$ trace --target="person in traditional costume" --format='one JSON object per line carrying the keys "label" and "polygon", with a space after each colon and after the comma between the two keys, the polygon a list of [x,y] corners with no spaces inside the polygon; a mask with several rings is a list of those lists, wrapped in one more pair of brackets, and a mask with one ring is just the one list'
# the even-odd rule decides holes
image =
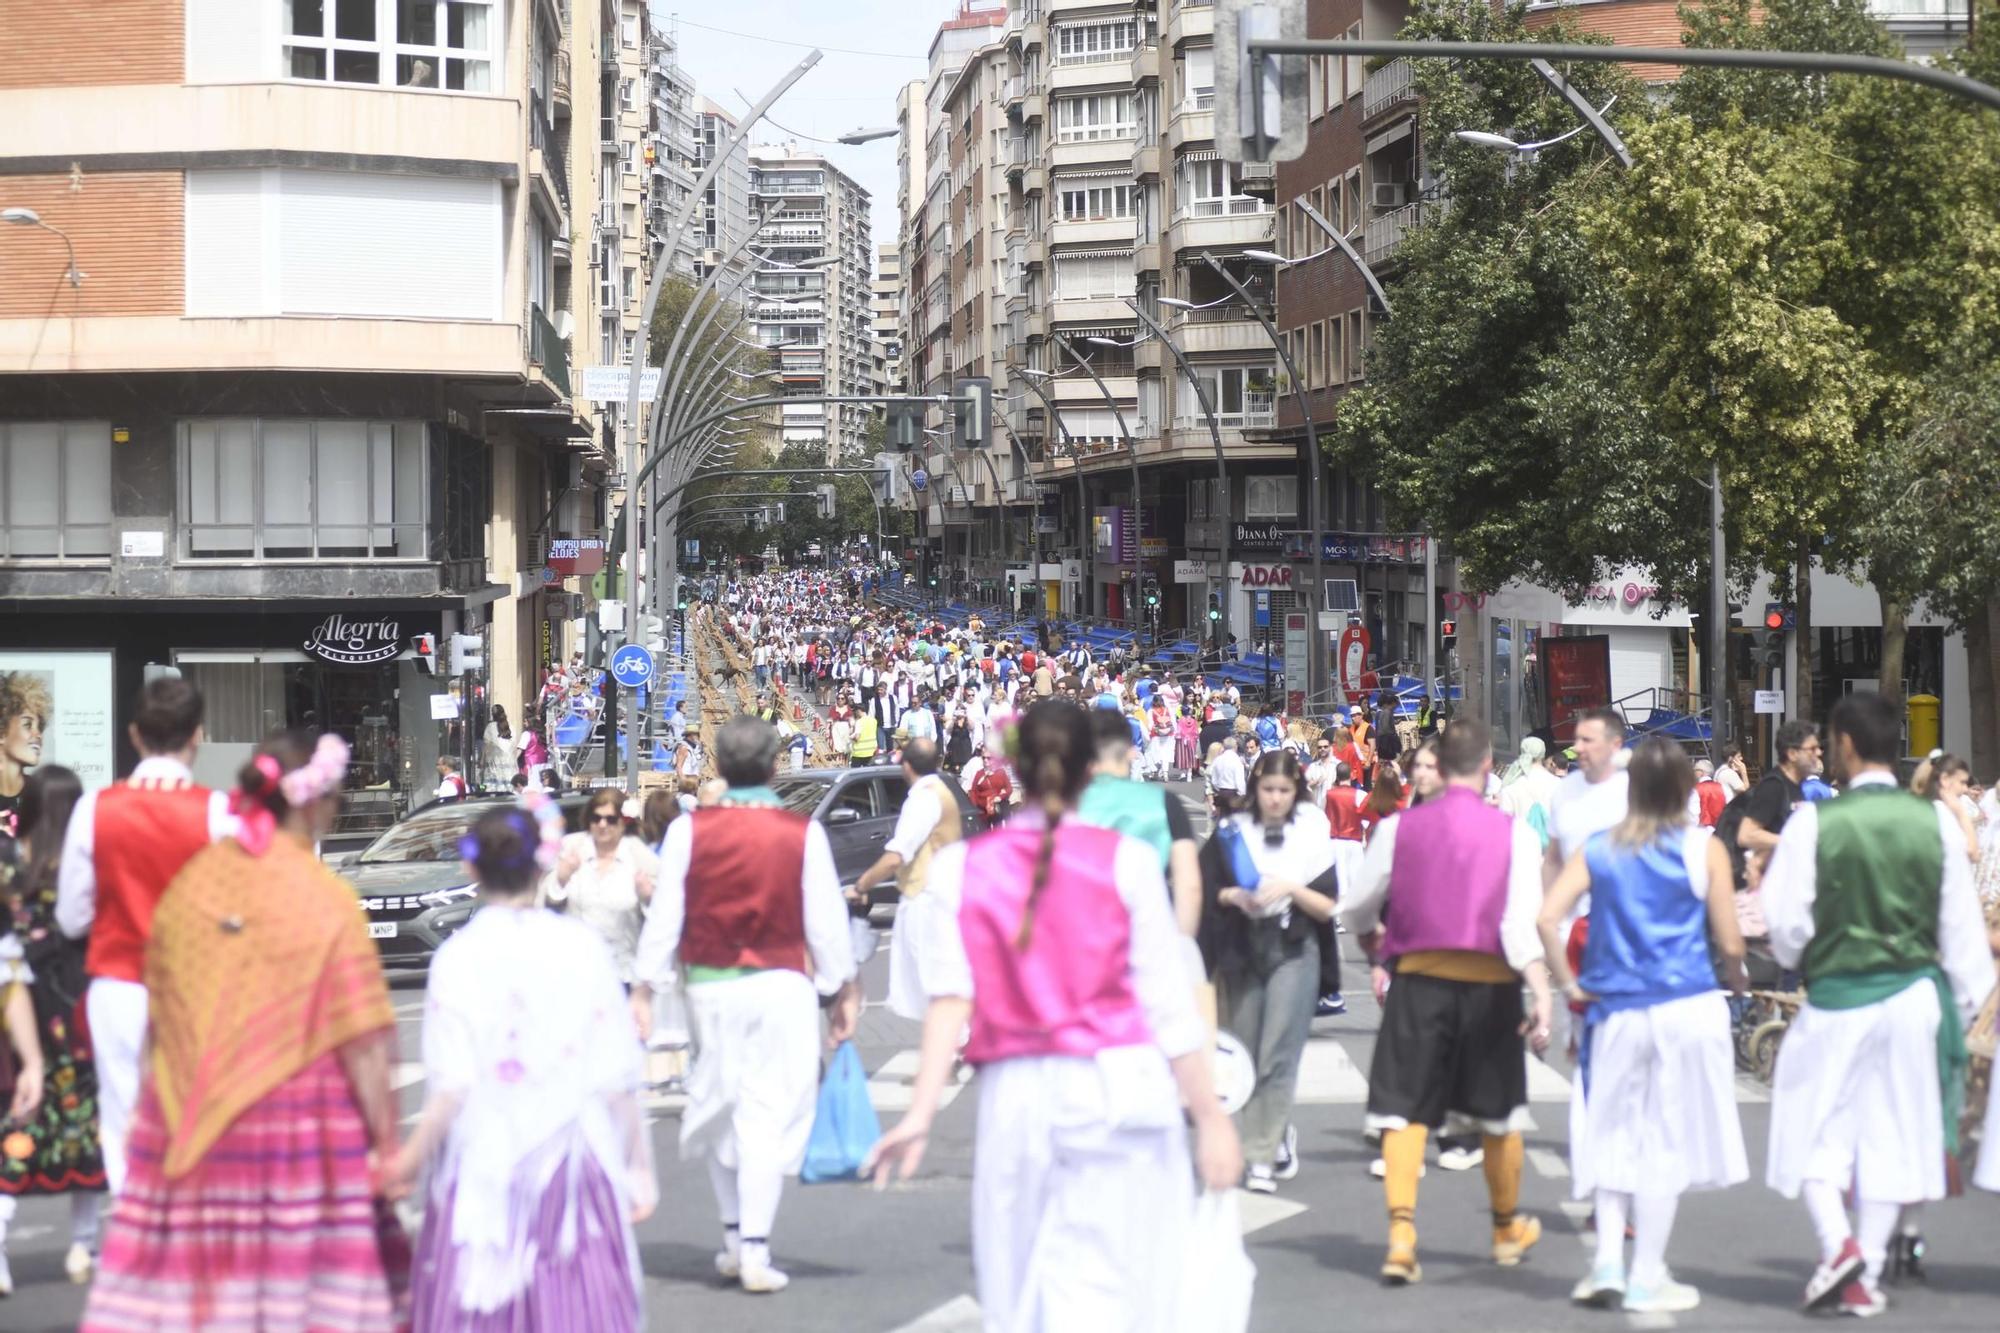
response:
{"label": "person in traditional costume", "polygon": [[[1434,798],[1382,821],[1370,839],[1353,894],[1340,906],[1344,924],[1392,974],[1371,1069],[1366,1125],[1381,1132],[1390,1241],[1380,1277],[1391,1286],[1420,1282],[1414,1207],[1428,1133],[1450,1122],[1479,1130],[1491,1209],[1493,1259],[1502,1266],[1516,1266],[1542,1235],[1539,1219],[1518,1211],[1523,1129],[1529,1126],[1523,1036],[1539,1054],[1549,1044],[1549,979],[1536,923],[1542,903],[1541,846],[1532,829],[1483,801],[1491,763],[1491,732],[1479,721],[1462,718],[1440,735],[1437,757],[1445,788]],[[1523,1016],[1522,978],[1534,996],[1532,1014]]]}
{"label": "person in traditional costume", "polygon": [[1310,803],[1302,766],[1290,751],[1277,748],[1260,756],[1249,770],[1249,807],[1222,820],[1201,855],[1204,910],[1201,935],[1204,953],[1217,987],[1220,1026],[1242,1043],[1254,1062],[1256,1083],[1237,1117],[1248,1168],[1246,1189],[1267,1194],[1298,1173],[1297,1132],[1289,1123],[1302,1056],[1323,986],[1318,924],[1332,919],[1338,890],[1335,846],[1325,814]]}
{"label": "person in traditional costume", "polygon": [[197,852],[235,831],[227,794],[195,785],[190,769],[203,738],[204,701],[192,683],[177,677],[154,680],[142,692],[128,736],[141,757],[129,778],[82,796],[65,835],[58,873],[57,924],[73,940],[88,936],[86,1014],[98,1077],[100,1146],[108,1187],[115,1195],[123,1186],[126,1136],[137,1104],[148,1010],[143,977],[154,909],[169,882]]}
{"label": "person in traditional costume", "polygon": [[[1727,1001],[1719,988],[1710,938],[1735,991],[1747,989],[1727,850],[1687,815],[1695,771],[1679,746],[1654,736],[1641,742],[1628,765],[1628,816],[1610,830],[1593,835],[1562,870],[1543,903],[1539,923],[1546,956],[1566,995],[1585,1006],[1578,1075],[1572,1082],[1570,1137],[1574,1197],[1594,1202],[1597,1223],[1596,1262],[1571,1295],[1577,1303],[1643,1314],[1673,1314],[1696,1308],[1700,1293],[1671,1277],[1664,1255],[1681,1193],[1739,1184],[1749,1173],[1735,1098],[1735,1068]],[[1571,977],[1563,960],[1568,914],[1587,893],[1590,925],[1581,972]],[[1628,1285],[1624,1246],[1628,1217],[1633,1225],[1633,1254]]]}
{"label": "person in traditional costume", "polygon": [[1156,851],[1138,840],[1082,822],[1074,813],[1097,753],[1088,719],[1073,705],[1051,699],[1028,708],[1016,731],[1016,763],[1031,803],[1004,826],[943,850],[932,865],[924,924],[937,937],[922,948],[925,990],[931,994],[910,1110],[877,1144],[863,1170],[883,1186],[893,1175],[907,1180],[920,1165],[962,1031],[971,1027],[964,1058],[981,1070],[972,1204],[974,1259],[985,1327],[1021,1333],[1067,1327],[1131,1333],[1171,1328],[1184,1264],[1186,1226],[1194,1203],[1183,1101],[1197,1133],[1196,1169],[1208,1190],[1232,1189],[1242,1170],[1235,1130],[1211,1090],[1207,1031],[1197,1012]]}
{"label": "person in traditional costume", "polygon": [[671,824],[661,848],[658,884],[639,946],[632,1004],[643,1025],[649,1024],[653,989],[672,983],[676,950],[698,1047],[679,1136],[683,1158],[705,1160],[725,1233],[717,1270],[753,1294],[781,1291],[790,1279],[771,1263],[770,1240],[785,1178],[802,1166],[816,1105],[820,1053],[818,996],[832,997],[830,1036],[836,1043],[852,1035],[861,1005],[848,911],[825,831],[786,809],[769,785],[780,743],[773,727],[741,715],[721,728],[714,747],[719,771],[729,785],[720,803]]}
{"label": "person in traditional costume", "polygon": [[901,752],[903,775],[908,785],[898,820],[882,854],[857,879],[854,890],[858,904],[866,905],[873,887],[893,877],[899,894],[896,928],[892,936],[889,1005],[893,1012],[911,1021],[921,1021],[926,1005],[918,982],[915,943],[919,933],[910,923],[936,853],[962,837],[962,821],[954,793],[939,773],[941,759],[938,741],[934,737],[908,740]]}
{"label": "person in traditional costume", "polygon": [[[54,921],[58,859],[67,827],[83,789],[77,774],[54,764],[38,767],[21,792],[21,827],[11,893],[11,922],[42,1057],[43,1085],[39,1112],[11,1117],[19,1131],[0,1140],[0,1288],[5,1288],[5,1239],[19,1198],[68,1194],[72,1224],[64,1268],[73,1283],[84,1283],[91,1275],[98,1246],[105,1177],[98,1146],[96,1077],[82,1014],[86,978],[83,946],[64,937]],[[8,893],[0,887],[0,932],[8,928]]]}
{"label": "person in traditional costume", "polygon": [[172,880],[153,915],[144,978],[150,1009],[150,1057],[129,1143],[129,1168],[106,1231],[101,1267],[81,1327],[88,1333],[146,1329],[256,1330],[260,1333],[388,1333],[405,1327],[409,1246],[384,1197],[380,1168],[396,1149],[397,1107],[389,1077],[395,1058],[395,1020],[378,955],[351,887],[320,862],[314,844],[332,827],[349,754],[339,737],[287,732],[267,740],[240,773],[231,808],[241,823],[236,835],[198,852]]}
{"label": "person in traditional costume", "polygon": [[564,817],[553,800],[529,807],[507,806],[483,814],[460,848],[479,884],[483,908],[440,948],[430,968],[422,1033],[428,1097],[417,1127],[390,1169],[396,1185],[407,1188],[429,1164],[426,1217],[414,1260],[412,1301],[416,1328],[473,1333],[632,1333],[643,1324],[640,1265],[632,1224],[649,1216],[657,1201],[647,1126],[638,1101],[644,1062],[611,946],[590,923],[535,907],[535,881],[559,858]]}
{"label": "person in traditional costume", "polygon": [[1198,933],[1202,910],[1200,853],[1191,821],[1179,798],[1165,789],[1132,778],[1135,749],[1123,716],[1110,710],[1094,709],[1089,713],[1097,753],[1090,781],[1078,802],[1078,816],[1083,822],[1112,829],[1137,838],[1153,849],[1168,883],[1177,927],[1190,938]]}
{"label": "person in traditional costume", "polygon": [[[1774,1072],[1766,1183],[1786,1198],[1804,1198],[1822,1253],[1805,1291],[1804,1306],[1866,1316],[1887,1307],[1879,1283],[1903,1206],[1945,1197],[1947,1151],[1955,1152],[1965,1060],[1964,1030],[1994,984],[1995,974],[1960,827],[1953,812],[1898,788],[1893,768],[1901,752],[1901,717],[1878,695],[1856,694],[1838,703],[1828,719],[1830,765],[1844,792],[1834,800],[1801,805],[1787,819],[1763,878],[1760,894],[1774,956],[1806,977],[1806,1001],[1787,1031]],[[1856,1217],[1850,1222],[1844,1196],[1853,1192]]]}

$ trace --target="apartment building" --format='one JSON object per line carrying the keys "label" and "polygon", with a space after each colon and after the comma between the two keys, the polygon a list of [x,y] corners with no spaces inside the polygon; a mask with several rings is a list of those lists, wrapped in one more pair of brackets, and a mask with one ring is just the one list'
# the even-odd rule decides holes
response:
{"label": "apartment building", "polygon": [[[781,382],[790,397],[857,396],[868,392],[874,252],[870,243],[869,193],[820,154],[789,144],[752,146],[749,155],[749,188],[759,247],[767,251],[775,267],[750,279],[753,293],[748,315],[754,341],[775,352]],[[806,442],[823,448],[829,462],[861,457],[867,412],[852,405],[802,403],[783,407],[776,425],[778,448]],[[832,255],[838,263],[805,271],[785,271]]]}
{"label": "apartment building", "polygon": [[870,332],[873,392],[880,394],[906,392],[906,382],[903,372],[902,335],[903,287],[901,250],[899,244],[877,246],[875,275],[872,292]]}
{"label": "apartment building", "polygon": [[663,262],[671,272],[691,278],[697,274],[701,257],[700,238],[693,228],[674,225],[693,197],[694,185],[703,167],[697,93],[690,77],[679,65],[679,41],[671,31],[656,29],[649,34],[650,125],[646,144],[649,273]]}
{"label": "apartment building", "polygon": [[[697,270],[702,276],[734,254],[751,233],[748,144],[739,145],[729,153],[717,175],[704,190],[702,206],[696,217]],[[695,135],[694,168],[697,178],[714,163],[723,146],[738,127],[741,119],[705,97],[697,96],[694,101]]]}
{"label": "apartment building", "polygon": [[[394,816],[401,797],[428,789],[435,754],[467,752],[492,701],[519,719],[540,665],[563,657],[577,597],[546,569],[549,539],[597,530],[602,443],[572,398],[571,335],[597,318],[588,272],[571,243],[595,211],[598,180],[573,130],[575,100],[621,21],[610,3],[342,0],[275,6],[255,0],[131,0],[108,28],[93,7],[0,0],[0,117],[10,129],[1,151],[0,336],[0,670],[42,673],[56,695],[49,756],[101,781],[122,767],[128,703],[154,668],[176,667],[209,693],[209,740],[198,777],[221,782],[273,725],[310,724],[338,729],[356,749],[355,787],[392,785],[352,804],[360,826]],[[423,672],[412,640],[456,631],[483,635],[484,671],[449,681]]]}

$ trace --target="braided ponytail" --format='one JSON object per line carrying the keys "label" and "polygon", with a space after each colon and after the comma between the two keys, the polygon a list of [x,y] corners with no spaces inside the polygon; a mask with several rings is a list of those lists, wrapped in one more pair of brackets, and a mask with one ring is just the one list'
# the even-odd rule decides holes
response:
{"label": "braided ponytail", "polygon": [[1082,710],[1064,701],[1049,700],[1035,704],[1024,714],[1017,731],[1018,761],[1026,794],[1038,803],[1045,817],[1037,849],[1031,883],[1014,946],[1024,952],[1031,943],[1038,904],[1051,874],[1059,823],[1088,781],[1095,750],[1090,726]]}

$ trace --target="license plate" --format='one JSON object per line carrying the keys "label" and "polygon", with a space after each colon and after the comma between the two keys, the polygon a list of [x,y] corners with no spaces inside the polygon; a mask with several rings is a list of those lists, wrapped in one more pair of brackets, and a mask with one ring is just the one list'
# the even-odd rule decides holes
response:
{"label": "license plate", "polygon": [[369,923],[369,934],[371,938],[380,939],[397,937],[398,925],[392,921],[383,923]]}

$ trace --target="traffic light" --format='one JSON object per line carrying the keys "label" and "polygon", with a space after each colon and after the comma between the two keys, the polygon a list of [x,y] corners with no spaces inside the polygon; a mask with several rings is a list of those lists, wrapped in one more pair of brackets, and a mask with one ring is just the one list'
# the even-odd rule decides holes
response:
{"label": "traffic light", "polygon": [[922,440],[925,407],[918,403],[894,403],[887,408],[887,424],[886,443],[890,449],[907,452],[917,448]]}
{"label": "traffic light", "polygon": [[1304,152],[1308,114],[1307,59],[1302,55],[1262,56],[1254,79],[1247,48],[1250,39],[1302,39],[1306,38],[1306,0],[1220,0],[1214,16],[1214,143],[1223,159],[1235,162],[1270,162],[1296,159]]}
{"label": "traffic light", "polygon": [[415,656],[416,667],[421,674],[436,675],[436,645],[435,636],[428,634],[419,634],[412,639],[412,651]]}
{"label": "traffic light", "polygon": [[956,433],[955,445],[960,448],[986,449],[991,443],[992,397],[991,379],[983,377],[966,377],[958,380],[954,388],[954,401]]}
{"label": "traffic light", "polygon": [[450,675],[456,677],[483,671],[483,641],[480,635],[455,633],[450,636]]}
{"label": "traffic light", "polygon": [[1212,592],[1209,596],[1207,617],[1212,624],[1221,620],[1220,595]]}
{"label": "traffic light", "polygon": [[833,519],[836,511],[836,493],[833,485],[820,485],[816,490],[818,517],[822,519]]}
{"label": "traffic light", "polygon": [[1161,604],[1160,586],[1156,577],[1148,574],[1143,581],[1142,589],[1143,603],[1149,611],[1157,611]]}
{"label": "traffic light", "polygon": [[1446,619],[1439,622],[1439,637],[1448,645],[1455,641],[1457,628],[1455,620]]}

